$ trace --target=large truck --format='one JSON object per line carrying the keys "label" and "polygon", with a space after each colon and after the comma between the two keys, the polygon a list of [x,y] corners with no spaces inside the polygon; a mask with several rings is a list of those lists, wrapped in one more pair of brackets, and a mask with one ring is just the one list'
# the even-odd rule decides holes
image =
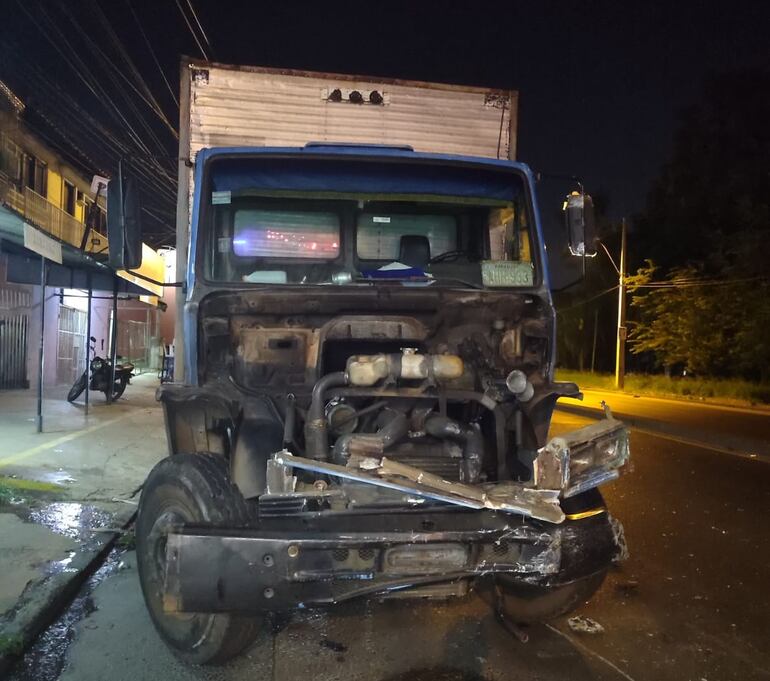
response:
{"label": "large truck", "polygon": [[[176,382],[160,386],[170,455],[151,470],[143,488],[136,525],[138,564],[144,598],[157,631],[174,652],[190,663],[219,663],[239,653],[255,639],[269,614],[332,605],[353,598],[461,598],[475,590],[514,623],[546,619],[567,612],[594,594],[612,563],[626,553],[621,524],[609,514],[597,487],[618,477],[629,456],[627,429],[610,415],[591,426],[548,439],[551,416],[558,397],[579,395],[577,385],[554,382],[555,317],[533,173],[515,158],[517,99],[516,92],[339,75],[225,66],[186,60],[182,67],[177,257],[186,278],[179,299]],[[112,259],[129,269],[136,266],[137,207],[121,176],[110,213]],[[571,252],[585,255],[589,197],[574,193],[565,202]]]}

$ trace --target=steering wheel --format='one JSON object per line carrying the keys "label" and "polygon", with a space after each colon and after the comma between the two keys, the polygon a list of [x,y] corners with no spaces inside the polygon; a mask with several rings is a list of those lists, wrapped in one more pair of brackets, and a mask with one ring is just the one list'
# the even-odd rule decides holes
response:
{"label": "steering wheel", "polygon": [[477,258],[477,254],[461,249],[454,249],[437,255],[431,258],[428,263],[432,264],[450,261],[456,261],[461,256],[467,256],[469,260],[473,260]]}

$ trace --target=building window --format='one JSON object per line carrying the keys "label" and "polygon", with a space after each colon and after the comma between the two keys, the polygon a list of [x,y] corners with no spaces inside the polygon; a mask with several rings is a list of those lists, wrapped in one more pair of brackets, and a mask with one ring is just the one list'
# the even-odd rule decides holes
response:
{"label": "building window", "polygon": [[42,196],[46,196],[47,188],[47,168],[46,164],[32,156],[26,156],[25,183],[27,187]]}
{"label": "building window", "polygon": [[75,186],[65,180],[64,185],[63,209],[69,214],[73,216],[75,215],[76,199],[77,201],[77,194]]}
{"label": "building window", "polygon": [[85,195],[82,191],[78,190],[76,192],[76,198],[78,206],[80,206],[81,210],[81,221],[84,225],[86,223],[87,213],[87,208],[88,204]]}

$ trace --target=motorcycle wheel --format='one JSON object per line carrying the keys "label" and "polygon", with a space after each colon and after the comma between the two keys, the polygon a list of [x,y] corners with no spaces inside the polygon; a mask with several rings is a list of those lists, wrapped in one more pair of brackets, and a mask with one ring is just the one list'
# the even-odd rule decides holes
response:
{"label": "motorcycle wheel", "polygon": [[75,401],[86,388],[86,375],[84,372],[76,381],[70,389],[67,396],[67,401],[71,403]]}
{"label": "motorcycle wheel", "polygon": [[[115,401],[121,397],[125,390],[128,383],[128,378],[125,376],[119,376],[121,377],[116,377],[112,396],[112,401]],[[105,396],[110,400],[106,389],[105,392]]]}

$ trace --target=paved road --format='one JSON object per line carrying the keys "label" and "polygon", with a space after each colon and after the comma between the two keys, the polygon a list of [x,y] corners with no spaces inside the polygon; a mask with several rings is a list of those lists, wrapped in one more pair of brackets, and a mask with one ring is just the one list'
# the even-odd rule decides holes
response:
{"label": "paved road", "polygon": [[[770,466],[763,461],[740,458],[633,431],[632,436],[634,471],[604,489],[611,510],[624,521],[632,555],[622,568],[612,573],[595,599],[580,611],[604,625],[605,633],[592,636],[572,633],[563,618],[552,627],[532,626],[530,643],[519,644],[497,626],[484,605],[472,598],[452,604],[354,603],[334,611],[305,613],[277,635],[266,633],[242,659],[224,669],[184,669],[156,638],[142,604],[134,568],[118,572],[98,585],[92,596],[96,610],[76,624],[73,631],[15,677],[45,681],[42,662],[67,649],[62,681],[174,679],[343,679],[440,681],[595,679],[677,681],[770,679],[768,570],[770,549],[765,513],[770,506]],[[577,427],[588,422],[584,417],[559,413],[554,430]]]}
{"label": "paved road", "polygon": [[743,455],[770,458],[770,409],[754,409],[715,405],[691,401],[636,396],[612,391],[584,390],[584,400],[562,399],[559,403],[561,410],[588,415],[601,413],[601,401],[606,401],[616,416],[644,430],[651,430],[687,441],[699,443]]}

